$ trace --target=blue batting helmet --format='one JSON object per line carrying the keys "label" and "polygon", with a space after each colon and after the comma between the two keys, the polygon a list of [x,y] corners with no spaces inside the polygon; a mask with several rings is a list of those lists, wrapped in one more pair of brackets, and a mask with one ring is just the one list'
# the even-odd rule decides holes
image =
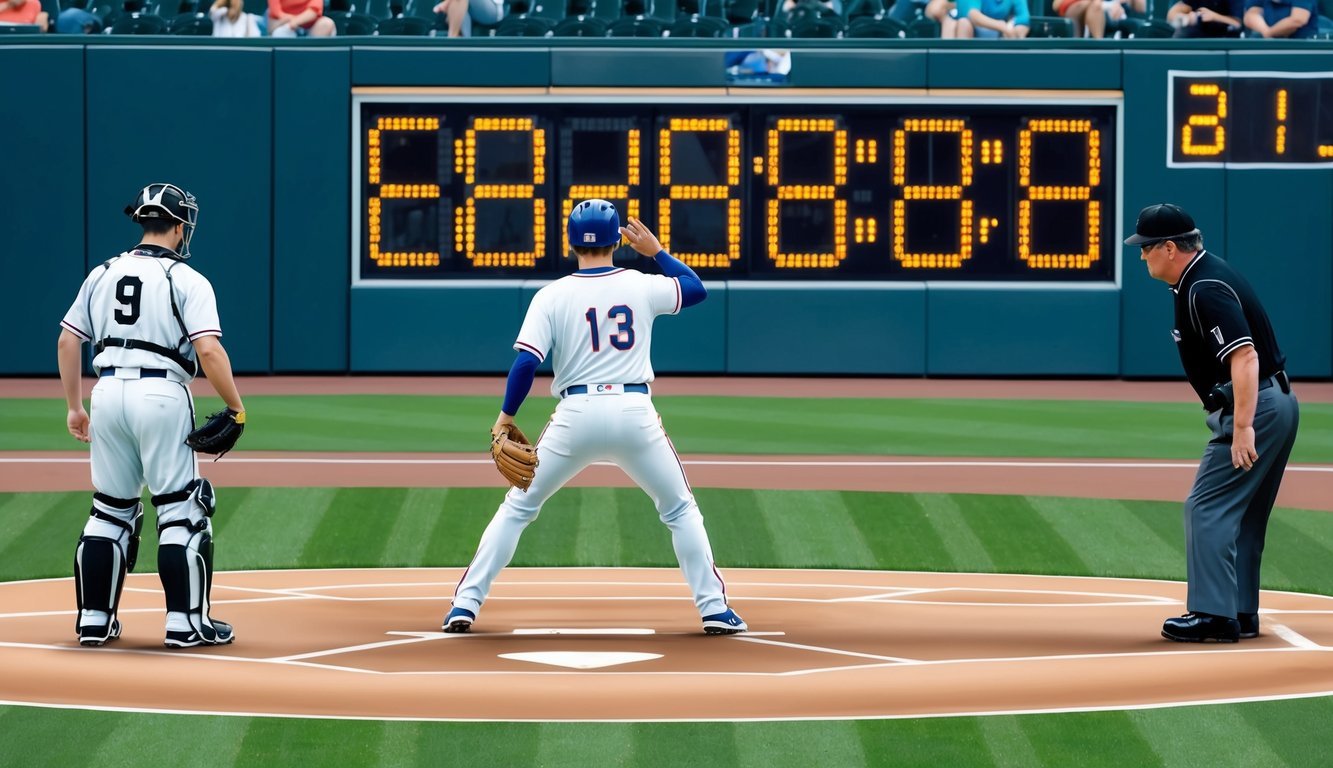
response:
{"label": "blue batting helmet", "polygon": [[568,221],[567,230],[570,247],[603,247],[618,245],[621,239],[619,215],[614,205],[609,201],[598,199],[592,199],[581,202],[573,208]]}

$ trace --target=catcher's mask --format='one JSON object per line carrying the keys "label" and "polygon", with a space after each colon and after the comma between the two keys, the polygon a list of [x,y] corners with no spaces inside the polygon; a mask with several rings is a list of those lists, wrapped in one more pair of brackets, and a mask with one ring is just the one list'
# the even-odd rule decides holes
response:
{"label": "catcher's mask", "polygon": [[619,215],[613,203],[601,199],[592,199],[581,202],[573,208],[568,221],[567,233],[570,246],[592,248],[612,246],[618,245],[621,239]]}
{"label": "catcher's mask", "polygon": [[190,193],[172,184],[166,183],[152,183],[141,189],[133,202],[125,207],[124,211],[134,222],[139,223],[146,219],[173,219],[183,225],[183,236],[180,251],[180,257],[187,260],[190,256],[189,244],[196,227],[199,209],[195,197]]}

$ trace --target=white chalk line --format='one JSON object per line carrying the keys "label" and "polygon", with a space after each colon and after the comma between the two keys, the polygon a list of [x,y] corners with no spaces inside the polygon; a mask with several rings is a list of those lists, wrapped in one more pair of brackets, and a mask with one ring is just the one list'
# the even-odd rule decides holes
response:
{"label": "white chalk line", "polygon": [[[688,466],[850,468],[995,468],[1080,469],[1198,469],[1198,462],[1161,461],[1092,461],[986,460],[793,460],[767,459],[728,459],[708,460],[684,458],[681,463]],[[263,464],[361,465],[493,466],[491,459],[442,459],[406,458],[383,459],[305,457],[228,457],[228,463]],[[88,464],[89,458],[0,457],[0,464]],[[1287,472],[1333,473],[1333,465],[1303,464],[1286,466]],[[608,462],[594,462],[594,466],[616,466]]]}
{"label": "white chalk line", "polygon": [[1314,642],[1284,624],[1270,621],[1267,626],[1279,637],[1295,648],[1307,650],[1322,651],[1333,650],[1333,648],[1327,647]]}

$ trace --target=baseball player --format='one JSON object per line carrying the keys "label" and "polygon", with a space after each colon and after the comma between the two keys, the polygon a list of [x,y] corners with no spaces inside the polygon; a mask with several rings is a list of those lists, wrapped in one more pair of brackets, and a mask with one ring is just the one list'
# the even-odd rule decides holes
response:
{"label": "baseball player", "polygon": [[[670,529],[675,552],[707,634],[730,634],[747,631],[747,624],[727,605],[724,582],[715,567],[704,523],[680,462],[650,398],[649,382],[654,378],[650,357],[653,319],[660,314],[673,314],[706,298],[706,290],[695,272],[666,252],[650,229],[632,217],[623,228],[613,203],[596,199],[579,203],[568,218],[568,239],[580,265],[577,271],[541,289],[531,303],[513,348],[517,351],[494,432],[508,429],[532,385],[536,368],[550,354],[555,369],[551,393],[561,399],[537,446],[537,464],[527,491],[512,487],[482,537],[476,554],[458,586],[442,630],[452,633],[469,631],[497,575],[510,562],[524,528],[536,518],[544,502],[576,474],[595,461],[611,461],[623,469],[654,501],[661,521]],[[655,258],[664,275],[651,275],[613,265],[612,254],[623,235],[637,252]]]}
{"label": "baseball player", "polygon": [[1202,235],[1191,216],[1175,204],[1158,204],[1142,209],[1127,245],[1138,245],[1150,276],[1169,284],[1173,297],[1175,326],[1172,332],[1187,379],[1203,402],[1211,435],[1184,510],[1188,587],[1186,615],[1166,619],[1161,635],[1177,642],[1234,642],[1259,635],[1260,569],[1267,525],[1298,430],[1300,408],[1285,371],[1286,358],[1279,348],[1271,322],[1254,289],[1226,260],[1203,248]]}
{"label": "baseball player", "polygon": [[[91,444],[92,510],[74,554],[80,644],[99,647],[122,633],[117,611],[125,576],[136,561],[143,513],[140,497],[146,482],[156,511],[159,538],[158,567],[167,609],[165,646],[178,648],[231,643],[235,637],[232,627],[209,616],[213,553],[211,520],[216,505],[212,485],[198,475],[196,457],[185,441],[195,424],[189,384],[201,365],[239,424],[244,422],[244,408],[234,382],[228,357],[219,340],[221,333],[213,287],[186,262],[199,211],[194,197],[173,184],[155,183],[144,187],[124,212],[143,228],[143,242],[91,270],[63,321],[58,344],[59,371],[68,407],[67,428],[75,438]],[[93,343],[93,366],[99,378],[91,394],[91,416],[83,408],[80,373],[81,344]]]}

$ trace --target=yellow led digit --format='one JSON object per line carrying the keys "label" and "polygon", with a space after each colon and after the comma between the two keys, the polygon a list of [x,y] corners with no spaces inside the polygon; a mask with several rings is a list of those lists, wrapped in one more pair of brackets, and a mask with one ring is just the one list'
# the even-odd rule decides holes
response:
{"label": "yellow led digit", "polygon": [[[545,255],[546,241],[546,203],[544,195],[539,195],[537,189],[546,183],[546,132],[529,117],[488,117],[474,119],[462,139],[462,170],[466,189],[464,205],[455,210],[455,246],[476,267],[534,267],[538,258]],[[477,251],[477,237],[479,201],[515,198],[530,201],[532,213],[532,246],[530,250],[504,251]],[[530,183],[476,184],[477,168],[484,162],[499,162],[494,159],[479,158],[478,135],[489,132],[520,133],[529,135],[532,153],[528,159]]]}
{"label": "yellow led digit", "polygon": [[[741,147],[739,130],[732,127],[730,118],[673,118],[668,119],[667,127],[659,130],[659,186],[667,193],[658,200],[658,233],[664,248],[689,266],[710,268],[727,267],[740,258],[741,225],[740,186]],[[712,200],[725,201],[727,217],[725,250],[690,252],[679,252],[671,248],[672,216],[672,203],[676,200]],[[726,139],[726,183],[709,185],[673,184],[672,136],[681,133],[723,133]]]}
{"label": "yellow led digit", "polygon": [[[1038,269],[1087,269],[1100,258],[1100,201],[1092,199],[1092,190],[1101,185],[1101,131],[1093,128],[1091,120],[1055,119],[1028,119],[1026,128],[1019,133],[1019,187],[1026,189],[1027,197],[1018,204],[1018,256],[1030,267]],[[1033,185],[1033,137],[1042,133],[1062,134],[1081,133],[1086,135],[1087,183],[1083,185]],[[1044,201],[1085,201],[1084,218],[1086,237],[1082,253],[1037,253],[1033,251],[1033,217],[1035,205]]]}
{"label": "yellow led digit", "polygon": [[[893,200],[892,217],[892,251],[894,259],[907,268],[958,268],[973,255],[973,201],[964,197],[965,190],[973,183],[974,134],[963,119],[935,118],[911,118],[903,121],[903,126],[894,132],[892,177],[893,185],[901,188],[902,198]],[[959,202],[957,238],[958,250],[950,252],[909,252],[907,248],[907,207],[910,202],[920,200],[955,200]],[[959,137],[959,184],[907,184],[907,143],[911,134],[938,134],[956,133]]]}
{"label": "yellow led digit", "polygon": [[439,251],[381,251],[382,232],[383,199],[424,198],[440,200],[441,188],[435,184],[405,184],[383,183],[383,175],[392,170],[383,168],[382,145],[384,132],[417,131],[439,131],[439,118],[405,116],[401,117],[379,117],[374,127],[367,130],[368,182],[377,188],[367,202],[368,257],[379,267],[431,267],[440,265]]}
{"label": "yellow led digit", "polygon": [[[560,221],[567,221],[576,203],[593,198],[615,201],[626,200],[626,212],[629,217],[640,218],[641,152],[641,132],[637,129],[627,129],[627,149],[625,161],[625,172],[626,180],[624,184],[572,184],[566,188],[562,204]],[[561,232],[563,252],[567,254],[570,250],[567,229],[562,225]]]}
{"label": "yellow led digit", "polygon": [[1279,89],[1277,93],[1275,114],[1277,126],[1275,132],[1275,151],[1279,156],[1286,153],[1286,136],[1287,128],[1286,124],[1288,108],[1288,89]]}
{"label": "yellow led digit", "polygon": [[[766,229],[768,258],[779,268],[828,268],[838,266],[847,256],[847,199],[838,196],[839,188],[846,186],[848,161],[847,131],[839,128],[836,120],[831,118],[780,118],[767,134],[768,174],[767,182],[774,195],[768,202]],[[783,251],[781,233],[781,207],[784,200],[826,200],[832,202],[833,237],[832,250],[803,253],[792,253]],[[787,184],[782,181],[781,145],[783,133],[832,133],[833,151],[830,184]],[[868,163],[877,161],[877,146],[873,141],[868,144],[858,141],[856,152],[857,162]],[[857,241],[874,240],[872,219],[871,225],[862,220],[856,233]],[[803,158],[804,163],[813,161]]]}
{"label": "yellow led digit", "polygon": [[[1208,97],[1213,98],[1213,109],[1210,113],[1189,115],[1186,124],[1182,126],[1181,151],[1184,155],[1212,157],[1220,155],[1224,152],[1226,144],[1226,130],[1223,121],[1227,118],[1228,104],[1228,93],[1218,85],[1213,83],[1194,83],[1189,86],[1189,96]],[[1195,138],[1195,130],[1212,130],[1212,141],[1208,143],[1197,142]]]}

